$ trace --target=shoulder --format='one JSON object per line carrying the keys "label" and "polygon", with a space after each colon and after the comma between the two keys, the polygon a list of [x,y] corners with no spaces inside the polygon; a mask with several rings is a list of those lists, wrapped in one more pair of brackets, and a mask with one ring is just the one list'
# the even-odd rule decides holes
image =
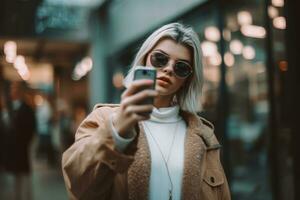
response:
{"label": "shoulder", "polygon": [[121,104],[114,104],[102,103],[98,103],[100,104],[96,104],[93,109],[93,110],[102,109],[115,109],[121,106],[119,105]]}
{"label": "shoulder", "polygon": [[99,104],[95,105],[92,111],[81,123],[77,130],[76,135],[76,140],[78,140],[84,137],[91,135],[92,131],[91,130],[99,128],[99,127],[103,128],[107,128],[109,125],[109,121],[110,117],[118,108],[118,106],[114,104]]}
{"label": "shoulder", "polygon": [[90,118],[105,119],[109,117],[110,116],[120,108],[119,104],[96,104],[93,109],[89,116],[87,117]]}
{"label": "shoulder", "polygon": [[208,149],[213,149],[221,147],[214,133],[214,128],[213,124],[204,118],[194,113],[192,113],[185,111],[181,111],[181,114],[184,119],[187,123],[189,128],[195,132],[195,133],[201,137]]}
{"label": "shoulder", "polygon": [[215,130],[213,129],[215,129],[213,124],[211,122],[204,118],[200,116],[198,116],[198,117],[202,124],[213,131]]}
{"label": "shoulder", "polygon": [[205,143],[209,150],[210,149],[217,149],[221,147],[221,146],[216,136],[215,135],[215,130],[214,126],[211,122],[204,118],[199,116],[197,116],[198,120],[199,120],[201,136]]}

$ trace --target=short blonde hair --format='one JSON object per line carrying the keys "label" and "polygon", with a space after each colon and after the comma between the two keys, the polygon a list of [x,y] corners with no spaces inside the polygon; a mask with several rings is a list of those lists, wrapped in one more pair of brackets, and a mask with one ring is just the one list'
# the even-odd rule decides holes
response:
{"label": "short blonde hair", "polygon": [[195,113],[201,110],[200,97],[202,93],[203,77],[202,51],[201,51],[199,38],[196,32],[190,27],[185,26],[179,23],[172,23],[163,26],[152,33],[144,42],[138,52],[132,64],[132,66],[124,80],[125,87],[128,87],[133,80],[133,74],[136,67],[142,65],[146,65],[146,57],[149,53],[161,39],[166,38],[172,39],[178,43],[188,47],[193,51],[193,73],[188,79],[183,87],[178,91],[176,95],[177,101],[181,109],[190,112]]}

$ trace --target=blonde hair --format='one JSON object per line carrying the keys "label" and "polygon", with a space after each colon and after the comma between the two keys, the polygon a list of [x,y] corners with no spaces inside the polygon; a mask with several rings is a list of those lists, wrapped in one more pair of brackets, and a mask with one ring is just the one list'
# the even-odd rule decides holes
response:
{"label": "blonde hair", "polygon": [[178,43],[188,47],[193,51],[193,73],[186,81],[185,85],[178,91],[176,95],[177,101],[181,109],[190,112],[195,113],[201,110],[200,97],[202,93],[203,77],[203,73],[202,52],[200,46],[200,42],[197,33],[190,27],[185,26],[179,23],[172,23],[163,26],[152,33],[144,42],[138,52],[132,64],[132,66],[124,80],[125,87],[128,87],[133,80],[133,74],[136,67],[141,65],[145,65],[147,55],[155,46],[160,40],[164,38],[168,38],[172,39]]}

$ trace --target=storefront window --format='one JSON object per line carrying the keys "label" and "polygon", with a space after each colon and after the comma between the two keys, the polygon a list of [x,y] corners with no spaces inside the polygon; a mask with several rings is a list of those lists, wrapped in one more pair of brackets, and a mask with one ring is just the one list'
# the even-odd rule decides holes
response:
{"label": "storefront window", "polygon": [[[276,167],[275,178],[276,176],[276,192],[279,199],[294,199],[294,187],[293,182],[294,174],[292,152],[292,134],[290,124],[291,118],[290,107],[291,103],[290,99],[294,90],[290,90],[289,77],[288,75],[289,71],[289,66],[286,49],[286,32],[285,1],[283,0],[270,0],[267,9],[269,30],[270,34],[269,41],[270,56],[269,57],[269,63],[271,71],[270,75],[272,80],[272,102],[273,114],[272,112],[274,126],[272,126],[272,142],[274,143],[272,152],[274,159],[273,163]],[[279,146],[281,148],[275,148]]]}
{"label": "storefront window", "polygon": [[223,36],[225,41],[225,52],[223,57],[226,68],[226,73],[225,77],[228,90],[228,95],[229,109],[226,121],[227,125],[227,136],[228,136],[231,179],[231,187],[233,198],[238,199],[271,199],[270,178],[270,172],[267,158],[268,154],[268,116],[269,112],[268,89],[268,85],[266,61],[266,49],[265,45],[266,39],[265,16],[264,1],[238,1],[230,6],[226,6]]}

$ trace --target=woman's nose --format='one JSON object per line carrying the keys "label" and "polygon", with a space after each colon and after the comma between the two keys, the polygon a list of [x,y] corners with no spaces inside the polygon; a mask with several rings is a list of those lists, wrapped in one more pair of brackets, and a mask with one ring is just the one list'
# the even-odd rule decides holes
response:
{"label": "woman's nose", "polygon": [[173,72],[173,68],[174,62],[170,60],[168,63],[163,69],[164,72],[169,73]]}

